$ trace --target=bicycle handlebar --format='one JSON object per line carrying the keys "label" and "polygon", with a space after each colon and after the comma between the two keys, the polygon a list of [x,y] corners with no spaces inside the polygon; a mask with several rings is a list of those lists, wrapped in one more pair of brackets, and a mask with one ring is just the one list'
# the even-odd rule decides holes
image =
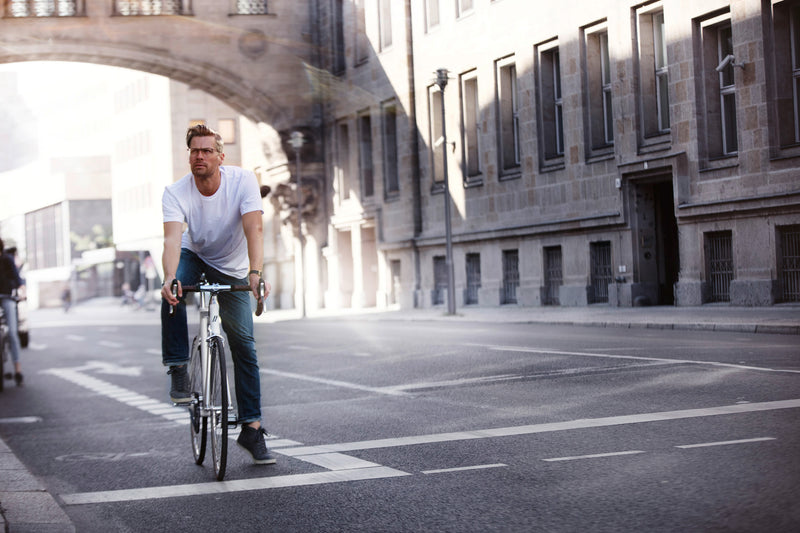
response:
{"label": "bicycle handlebar", "polygon": [[[250,285],[235,285],[202,283],[195,285],[182,286],[182,292],[209,292],[246,291],[251,291]],[[255,316],[259,316],[263,313],[266,288],[266,284],[264,280],[260,278],[258,288],[258,295],[257,304],[255,312]],[[174,279],[171,285],[171,293],[177,298],[178,281]],[[169,314],[174,316],[174,306],[171,305]]]}

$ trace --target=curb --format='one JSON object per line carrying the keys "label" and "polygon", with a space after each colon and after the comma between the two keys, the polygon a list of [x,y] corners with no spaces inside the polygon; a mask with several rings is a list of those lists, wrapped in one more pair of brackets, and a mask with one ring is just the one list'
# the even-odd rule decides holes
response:
{"label": "curb", "polygon": [[0,438],[0,531],[18,533],[75,533],[75,528],[70,519],[52,496],[45,488],[27,469]]}

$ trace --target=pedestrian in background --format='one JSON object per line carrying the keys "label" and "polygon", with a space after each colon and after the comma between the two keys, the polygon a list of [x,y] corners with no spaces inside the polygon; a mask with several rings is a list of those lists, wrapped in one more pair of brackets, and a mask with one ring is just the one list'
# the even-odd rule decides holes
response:
{"label": "pedestrian in background", "polygon": [[[17,289],[23,285],[24,281],[20,277],[13,254],[6,253],[2,239],[0,239],[0,300],[9,330],[12,361],[14,365],[14,371],[13,378],[18,386],[22,386],[23,380],[20,359],[21,345],[18,330],[18,320],[16,294]],[[13,376],[4,376],[0,379],[9,378]]]}

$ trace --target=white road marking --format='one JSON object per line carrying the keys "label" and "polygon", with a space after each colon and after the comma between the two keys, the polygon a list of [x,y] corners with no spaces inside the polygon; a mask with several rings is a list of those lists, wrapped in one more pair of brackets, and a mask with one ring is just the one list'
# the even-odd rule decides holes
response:
{"label": "white road marking", "polygon": [[358,450],[374,449],[466,440],[482,439],[499,437],[527,435],[540,433],[643,423],[748,413],[782,409],[800,408],[800,399],[743,404],[714,407],[627,415],[527,425],[412,436],[371,440],[345,443],[282,449],[281,453],[288,456],[299,456],[315,453],[346,452]]}
{"label": "white road marking", "polygon": [[395,396],[405,396],[408,394],[390,387],[386,388],[377,388],[343,381],[326,379],[308,375],[281,371],[270,369],[263,369],[259,371],[264,374],[295,379],[317,383],[325,385],[345,388]]}
{"label": "white road marking", "polygon": [[590,454],[578,456],[572,456],[553,458],[547,458],[542,460],[549,462],[568,461],[586,459],[601,458],[618,456],[631,455],[645,453],[644,451],[638,450],[632,450],[628,451],[614,452],[606,453]]}
{"label": "white road marking", "polygon": [[100,346],[117,349],[122,348],[125,344],[113,341],[98,341],[98,345]]}
{"label": "white road marking", "polygon": [[770,372],[791,373],[800,374],[800,370],[780,369],[776,369],[761,367],[757,367],[740,364],[725,363],[712,361],[702,361],[662,358],[638,356],[584,352],[560,351],[556,350],[506,346],[487,346],[491,350],[558,355],[565,355],[589,357],[622,359],[631,360],[638,360],[677,364],[685,364],[704,365],[738,369],[743,370],[752,370],[766,372]]}
{"label": "white road marking", "polygon": [[86,340],[86,337],[78,335],[70,334],[69,334],[64,337],[68,340],[79,342],[82,342]]}
{"label": "white road marking", "polygon": [[28,349],[34,351],[43,351],[47,349],[49,345],[45,344],[41,344],[32,342],[28,345]]}
{"label": "white road marking", "polygon": [[725,441],[702,443],[687,445],[681,445],[675,447],[677,448],[686,449],[719,446],[739,444],[777,440],[772,437],[763,437],[761,438],[756,438]]}
{"label": "white road marking", "polygon": [[306,486],[351,481],[357,481],[407,476],[411,474],[387,467],[377,466],[373,467],[290,475],[206,483],[153,487],[96,492],[61,494],[61,499],[67,505],[75,505],[172,498],[280,488]]}
{"label": "white road marking", "polygon": [[385,387],[380,390],[389,391],[406,392],[415,390],[456,386],[460,386],[478,383],[490,383],[524,378],[524,375],[512,374],[507,374],[503,375],[487,376],[480,377],[431,382],[423,382],[408,384]]}
{"label": "white road marking", "polygon": [[153,355],[156,355],[161,356],[162,354],[162,350],[158,349],[146,349],[145,352],[146,353]]}
{"label": "white road marking", "polygon": [[445,473],[466,471],[471,470],[488,469],[493,468],[506,467],[507,465],[503,463],[494,463],[496,464],[477,465],[471,466],[429,470],[421,471],[424,474],[432,474]]}
{"label": "white road marking", "polygon": [[0,418],[0,424],[15,424],[20,423],[25,424],[42,422],[43,418],[36,416],[26,416],[24,417],[20,417]]}
{"label": "white road marking", "polygon": [[42,371],[42,373],[54,375],[97,393],[151,414],[156,414],[180,425],[188,425],[189,417],[184,407],[176,407],[172,403],[160,402],[132,391],[84,374],[79,371],[92,369],[97,367],[91,363],[83,367],[73,368],[50,369]]}

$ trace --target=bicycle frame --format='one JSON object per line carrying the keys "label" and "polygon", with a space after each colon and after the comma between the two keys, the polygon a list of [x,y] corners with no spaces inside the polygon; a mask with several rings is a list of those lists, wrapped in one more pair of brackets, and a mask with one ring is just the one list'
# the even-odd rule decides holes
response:
{"label": "bicycle frame", "polygon": [[[200,321],[198,339],[200,350],[203,381],[203,395],[200,407],[202,416],[210,416],[213,407],[208,403],[211,396],[211,364],[209,354],[209,340],[216,337],[224,344],[224,340],[221,334],[218,301],[218,291],[232,290],[231,285],[225,285],[201,283],[197,288],[200,296]],[[226,385],[228,408],[229,412],[233,410],[229,384],[226,374]],[[194,398],[193,402],[198,401]]]}

